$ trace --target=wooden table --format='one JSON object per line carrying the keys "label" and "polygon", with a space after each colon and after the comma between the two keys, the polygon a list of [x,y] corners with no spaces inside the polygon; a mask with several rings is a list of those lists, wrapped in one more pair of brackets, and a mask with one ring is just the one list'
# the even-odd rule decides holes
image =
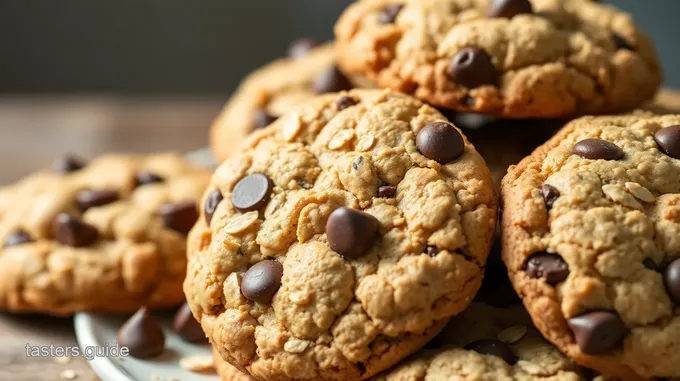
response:
{"label": "wooden table", "polygon": [[[0,184],[10,183],[31,172],[46,166],[60,153],[71,152],[90,157],[103,152],[122,151],[146,153],[171,150],[185,152],[206,146],[209,123],[221,107],[223,99],[169,99],[159,100],[139,99],[127,100],[100,98],[28,98],[24,99],[0,99],[0,160],[3,164],[0,176]],[[97,380],[96,376],[83,358],[73,358],[67,363],[60,363],[51,358],[26,357],[26,344],[70,346],[76,345],[72,319],[29,315],[0,314],[0,380],[34,381],[66,379],[73,371],[79,380]],[[680,112],[680,93],[664,92],[647,109],[665,113]]]}

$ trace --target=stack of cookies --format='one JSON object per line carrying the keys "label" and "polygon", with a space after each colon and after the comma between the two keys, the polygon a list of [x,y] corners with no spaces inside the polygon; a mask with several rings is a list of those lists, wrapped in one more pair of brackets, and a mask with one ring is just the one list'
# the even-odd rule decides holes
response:
{"label": "stack of cookies", "polygon": [[662,79],[654,47],[626,12],[587,0],[362,0],[350,5],[335,24],[336,41],[320,45],[305,39],[292,44],[288,57],[261,68],[246,79],[213,125],[212,148],[221,161],[204,196],[205,211],[189,236],[189,266],[184,288],[190,307],[213,345],[218,374],[225,380],[680,380],[680,163],[680,116],[661,116],[634,110],[653,97]]}
{"label": "stack of cookies", "polygon": [[[335,41],[321,44],[305,38],[292,44],[288,56],[256,71],[245,79],[212,127],[211,148],[221,163],[210,178],[177,157],[105,157],[86,165],[72,158],[0,192],[0,308],[70,314],[76,310],[133,311],[147,305],[150,308],[186,303],[176,318],[176,329],[190,342],[208,337],[222,380],[680,380],[680,117],[635,110],[655,95],[663,76],[652,44],[628,14],[591,0],[360,0],[350,5],[335,24]],[[163,337],[145,306],[120,330],[119,340],[137,357],[152,357],[163,349]]]}

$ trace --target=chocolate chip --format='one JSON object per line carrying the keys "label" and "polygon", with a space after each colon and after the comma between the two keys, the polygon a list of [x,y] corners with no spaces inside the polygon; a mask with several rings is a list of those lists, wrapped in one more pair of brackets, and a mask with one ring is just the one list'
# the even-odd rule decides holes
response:
{"label": "chocolate chip", "polygon": [[680,259],[676,259],[668,265],[664,272],[664,281],[668,294],[675,304],[680,305]]}
{"label": "chocolate chip", "polygon": [[365,254],[372,247],[374,238],[378,231],[380,224],[378,220],[373,216],[367,213],[349,208],[343,207],[335,210],[329,216],[325,229],[331,249],[348,259],[355,259]]}
{"label": "chocolate chip", "polygon": [[396,18],[404,6],[403,4],[390,4],[382,9],[378,16],[378,20],[380,24],[393,24]]}
{"label": "chocolate chip", "polygon": [[53,223],[53,234],[57,241],[65,245],[75,247],[83,247],[91,244],[98,239],[98,232],[95,227],[86,223],[77,217],[72,216],[66,213],[59,213],[56,217]]}
{"label": "chocolate chip", "polygon": [[427,255],[431,257],[435,257],[439,252],[439,250],[438,248],[434,246],[428,245],[425,249],[424,251]]}
{"label": "chocolate chip", "polygon": [[266,175],[259,173],[255,173],[242,178],[235,186],[231,195],[231,200],[235,209],[241,212],[246,212],[260,209],[266,205],[270,198],[273,187],[273,182]]}
{"label": "chocolate chip", "polygon": [[472,47],[466,47],[457,53],[451,60],[446,71],[448,77],[460,85],[469,88],[473,88],[484,85],[493,85],[497,82],[498,74],[492,60],[490,55],[480,48]]}
{"label": "chocolate chip", "polygon": [[377,190],[377,196],[380,198],[391,198],[395,196],[396,194],[397,188],[394,186],[386,185],[382,185],[384,186],[379,186]]}
{"label": "chocolate chip", "polygon": [[253,120],[252,131],[262,129],[266,127],[278,119],[277,117],[268,113],[265,109],[261,109],[256,111],[254,115]]}
{"label": "chocolate chip", "polygon": [[27,243],[33,242],[32,237],[28,233],[23,230],[17,230],[10,234],[9,234],[5,240],[3,247],[7,247],[18,246]]}
{"label": "chocolate chip", "polygon": [[161,327],[154,317],[149,314],[146,307],[142,307],[123,324],[119,330],[117,336],[117,340],[120,345],[127,347],[131,356],[138,358],[146,358],[158,356],[164,351],[165,345],[165,336]]}
{"label": "chocolate chip", "polygon": [[350,90],[353,86],[344,74],[338,69],[337,65],[331,65],[317,76],[313,82],[313,89],[318,94],[337,92],[346,90]]}
{"label": "chocolate chip", "polygon": [[184,303],[178,310],[175,315],[173,322],[173,330],[187,342],[198,343],[208,342],[205,334],[202,329],[199,322],[194,317],[188,304]]}
{"label": "chocolate chip", "polygon": [[283,273],[283,267],[280,262],[273,260],[264,260],[250,267],[243,276],[241,283],[241,293],[248,299],[263,304],[268,304],[280,287]]}
{"label": "chocolate chip", "polygon": [[568,320],[568,324],[572,331],[576,341],[582,352],[589,354],[602,354],[618,347],[626,335],[627,330],[624,323],[616,313],[609,311],[596,311],[586,313],[582,315],[574,317]]}
{"label": "chocolate chip", "polygon": [[548,284],[553,285],[553,286],[565,280],[569,274],[569,269],[567,263],[559,255],[542,252],[531,255],[525,264],[524,269],[525,273],[530,277],[535,279],[544,278]]}
{"label": "chocolate chip", "polygon": [[648,257],[644,259],[643,258],[642,264],[648,269],[654,271],[658,271],[659,269],[659,267],[654,260]]}
{"label": "chocolate chip", "polygon": [[183,234],[188,234],[188,233],[194,225],[198,218],[198,214],[195,201],[182,201],[184,202],[170,203],[162,205],[158,208],[158,213],[162,219],[165,227]]}
{"label": "chocolate chip", "polygon": [[581,157],[594,160],[600,159],[609,160],[615,160],[620,159],[623,155],[623,150],[615,144],[604,140],[591,138],[580,141],[574,145],[573,152]]}
{"label": "chocolate chip", "polygon": [[204,208],[205,218],[208,225],[209,226],[214,213],[218,205],[223,199],[223,195],[218,189],[214,189],[208,196],[206,200]]}
{"label": "chocolate chip", "polygon": [[76,195],[76,202],[81,211],[85,211],[90,208],[95,207],[102,206],[117,201],[119,198],[118,191],[110,189],[106,189],[102,190],[83,190],[79,191]]}
{"label": "chocolate chip", "polygon": [[320,42],[310,38],[301,38],[293,41],[290,45],[287,52],[288,57],[296,59],[301,58],[306,56],[316,47],[320,45]]}
{"label": "chocolate chip", "polygon": [[459,157],[464,153],[465,148],[463,139],[460,133],[454,127],[447,123],[441,122],[434,122],[427,125],[420,130],[416,137],[416,146],[419,152],[429,159],[435,160],[440,163],[444,164],[454,160]]}
{"label": "chocolate chip", "polygon": [[354,98],[347,96],[341,96],[336,102],[336,106],[338,111],[345,109],[354,105],[358,103],[357,102]]}
{"label": "chocolate chip", "polygon": [[529,14],[533,13],[532,5],[529,0],[494,0],[491,5],[487,13],[487,17],[492,18],[511,18],[520,14]]}
{"label": "chocolate chip", "polygon": [[680,159],[680,125],[675,125],[660,129],[654,134],[654,138],[660,150],[669,156],[676,159]]}
{"label": "chocolate chip", "polygon": [[549,210],[553,205],[556,199],[560,196],[560,192],[556,188],[551,185],[547,184],[543,184],[540,189],[543,198],[546,206]]}
{"label": "chocolate chip", "polygon": [[612,37],[614,41],[615,47],[618,50],[635,50],[632,46],[624,37],[617,33],[613,33]]}
{"label": "chocolate chip", "polygon": [[136,173],[135,179],[136,187],[142,186],[150,184],[163,182],[165,180],[160,176],[148,171],[140,171]]}
{"label": "chocolate chip", "polygon": [[70,154],[66,154],[53,162],[52,167],[53,172],[61,174],[65,174],[77,171],[85,167],[85,162],[80,158]]}
{"label": "chocolate chip", "polygon": [[517,359],[510,346],[496,339],[481,339],[465,345],[465,349],[474,351],[481,354],[495,356],[499,357],[510,365],[514,365],[516,363]]}

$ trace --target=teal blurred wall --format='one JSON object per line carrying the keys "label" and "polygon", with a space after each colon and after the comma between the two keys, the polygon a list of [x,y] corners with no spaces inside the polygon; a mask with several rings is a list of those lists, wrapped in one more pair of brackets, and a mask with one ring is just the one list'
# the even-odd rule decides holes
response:
{"label": "teal blurred wall", "polygon": [[[283,54],[290,40],[303,36],[331,39],[334,20],[351,0],[116,0],[0,0],[0,93],[69,93],[220,94],[232,91],[243,76],[252,69]],[[674,70],[680,63],[676,40],[680,27],[676,19],[680,12],[680,0],[613,0],[615,4],[634,13],[638,20],[657,42],[666,71],[666,85],[680,88],[680,74]]]}

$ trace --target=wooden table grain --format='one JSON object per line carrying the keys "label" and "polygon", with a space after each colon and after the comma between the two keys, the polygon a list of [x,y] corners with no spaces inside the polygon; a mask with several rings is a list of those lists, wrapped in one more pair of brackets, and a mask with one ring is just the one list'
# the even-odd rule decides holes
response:
{"label": "wooden table grain", "polygon": [[[58,155],[68,152],[90,157],[106,152],[129,152],[148,153],[162,151],[186,152],[206,146],[210,121],[220,111],[224,98],[194,99],[121,99],[97,97],[70,97],[64,98],[42,97],[38,98],[0,98],[0,184],[8,184],[35,170],[45,167]],[[37,315],[23,315],[0,313],[0,380],[39,381],[74,379],[78,381],[98,380],[84,358],[72,358],[67,362],[47,357],[27,357],[26,346],[76,346],[72,318],[59,318]],[[645,108],[662,113],[680,113],[680,92],[664,91]]]}

